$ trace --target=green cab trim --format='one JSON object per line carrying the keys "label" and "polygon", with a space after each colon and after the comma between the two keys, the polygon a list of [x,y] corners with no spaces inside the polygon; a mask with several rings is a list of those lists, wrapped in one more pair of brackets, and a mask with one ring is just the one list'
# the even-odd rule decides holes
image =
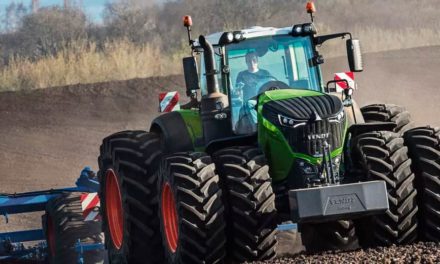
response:
{"label": "green cab trim", "polygon": [[179,110],[176,112],[179,112],[184,120],[185,123],[189,134],[192,140],[194,146],[196,149],[195,142],[196,138],[202,138],[203,136],[203,132],[200,114],[198,110]]}

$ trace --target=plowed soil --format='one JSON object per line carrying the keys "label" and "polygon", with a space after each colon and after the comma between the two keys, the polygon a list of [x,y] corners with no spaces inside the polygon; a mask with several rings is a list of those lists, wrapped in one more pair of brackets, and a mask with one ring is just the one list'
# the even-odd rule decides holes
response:
{"label": "plowed soil", "polygon": [[[159,91],[167,91],[178,90],[184,98],[184,81],[182,76],[128,80],[108,83],[82,84],[29,91],[0,93],[0,191],[9,193],[72,186],[84,165],[97,169],[97,157],[102,138],[113,132],[129,129],[148,129],[151,121],[157,114]],[[359,87],[354,96],[360,105],[378,102],[405,105],[419,125],[427,124],[439,126],[440,98],[439,86],[440,72],[440,47],[427,47],[407,50],[367,54],[365,58],[365,72],[356,75]],[[432,263],[439,262],[439,246],[432,244],[421,244],[416,246],[359,251],[341,255],[324,254],[320,256],[311,256],[301,255],[292,260],[281,259],[276,263],[299,262],[363,263],[374,262],[388,263],[421,262]],[[7,225],[0,218],[0,232],[28,228],[40,228],[40,213],[27,216],[12,217]],[[329,59],[323,70],[327,80],[332,79],[332,72],[347,71],[346,59]],[[284,253],[294,253],[298,248],[286,247]],[[416,258],[409,252],[416,252],[421,258]]]}

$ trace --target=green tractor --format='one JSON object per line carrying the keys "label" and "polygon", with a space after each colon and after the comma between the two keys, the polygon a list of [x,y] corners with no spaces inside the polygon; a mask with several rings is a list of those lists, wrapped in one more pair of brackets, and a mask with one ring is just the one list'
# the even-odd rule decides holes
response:
{"label": "green tractor", "polygon": [[[153,121],[149,131],[121,131],[105,138],[100,150],[99,167],[101,210],[106,246],[111,263],[239,263],[248,261],[273,259],[276,255],[278,223],[296,222],[307,252],[334,249],[350,250],[359,247],[410,243],[420,238],[438,241],[440,237],[439,226],[439,131],[428,127],[410,130],[409,116],[402,108],[386,105],[373,105],[360,109],[352,98],[353,89],[349,87],[338,94],[331,88],[333,81],[324,86],[320,65],[325,61],[316,48],[331,39],[346,38],[348,60],[351,72],[362,72],[362,59],[359,40],[353,39],[349,32],[318,36],[313,22],[282,28],[255,27],[238,31],[217,33],[195,40],[191,38],[191,17],[184,17],[193,56],[183,59],[187,94],[191,100],[179,110],[162,114]],[[429,219],[421,218],[421,212],[430,215]],[[308,5],[311,15],[315,7]]]}

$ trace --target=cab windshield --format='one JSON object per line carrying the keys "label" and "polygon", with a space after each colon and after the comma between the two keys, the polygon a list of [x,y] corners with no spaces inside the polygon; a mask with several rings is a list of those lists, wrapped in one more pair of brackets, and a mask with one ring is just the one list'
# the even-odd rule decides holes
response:
{"label": "cab windshield", "polygon": [[250,68],[256,65],[248,59],[257,60],[257,71],[261,71],[265,74],[260,74],[262,77],[271,78],[278,81],[283,82],[289,87],[297,89],[305,89],[318,91],[322,90],[318,78],[318,67],[312,65],[311,60],[313,53],[310,37],[276,36],[272,37],[265,37],[246,40],[239,43],[226,46],[226,50],[227,58],[226,63],[230,68],[231,90],[238,86],[237,80],[240,74],[244,74],[249,71],[251,74],[254,69]]}
{"label": "cab windshield", "polygon": [[233,128],[236,134],[246,134],[255,132],[257,120],[255,108],[257,95],[274,86],[284,89],[304,89],[317,91],[321,91],[321,85],[318,72],[319,68],[311,63],[311,59],[313,56],[313,51],[310,37],[294,37],[286,35],[282,36],[265,37],[246,40],[239,43],[233,44],[226,46],[226,63],[229,67],[229,93],[231,100],[231,109]]}

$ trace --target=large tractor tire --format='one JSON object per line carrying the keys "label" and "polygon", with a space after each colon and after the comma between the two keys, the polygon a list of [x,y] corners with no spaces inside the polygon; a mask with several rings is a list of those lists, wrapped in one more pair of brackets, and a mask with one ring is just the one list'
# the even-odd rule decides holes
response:
{"label": "large tractor tire", "polygon": [[[75,244],[79,241],[91,244],[104,242],[104,236],[101,230],[101,223],[97,221],[84,221],[83,213],[81,203],[81,193],[65,193],[56,198],[49,201],[46,206],[46,213],[42,216],[43,226],[47,239],[48,247],[48,257],[49,263],[59,263],[74,264],[78,263],[79,255],[75,250]],[[105,250],[93,250],[85,251],[82,255],[83,262],[92,264],[104,263],[106,255]]]}
{"label": "large tractor tire", "polygon": [[403,107],[401,106],[389,104],[373,104],[362,107],[361,110],[362,114],[366,123],[379,122],[391,122],[396,124],[396,129],[395,127],[394,132],[399,133],[403,133],[408,130],[414,127],[414,123],[412,122],[410,113]]}
{"label": "large tractor tire", "polygon": [[252,147],[231,147],[219,151],[214,154],[217,170],[221,178],[223,188],[225,195],[225,203],[227,207],[226,220],[227,218],[227,239],[228,259],[233,262],[238,262],[268,260],[275,258],[277,242],[275,235],[276,229],[277,214],[275,204],[275,196],[272,189],[268,166],[264,155],[258,148]]}
{"label": "large tractor tire", "polygon": [[411,163],[407,153],[408,149],[404,145],[404,140],[399,134],[391,132],[384,131],[380,132],[373,132],[362,134],[355,138],[352,145],[353,149],[354,160],[358,167],[363,173],[363,181],[381,180],[385,181],[388,194],[389,205],[389,209],[386,213],[360,219],[356,224],[356,229],[361,246],[365,247],[380,246],[389,246],[393,244],[406,244],[415,241],[417,237],[417,213],[418,209],[417,205],[416,196],[417,192],[414,185],[414,175],[410,167]]}
{"label": "large tractor tire", "polygon": [[409,154],[413,162],[412,167],[416,177],[416,186],[418,193],[418,197],[419,215],[418,219],[419,223],[419,235],[422,240],[429,241],[440,242],[440,131],[438,128],[424,127],[408,130],[404,135],[405,143],[409,150]]}
{"label": "large tractor tire", "polygon": [[315,224],[299,224],[299,230],[301,233],[302,242],[307,252],[316,252],[330,250],[345,250],[343,251],[353,250],[359,247],[358,239],[353,221],[349,220],[341,220]]}
{"label": "large tractor tire", "polygon": [[157,178],[155,173],[159,167],[161,156],[160,139],[158,135],[142,131],[124,131],[112,135],[104,139],[100,150],[98,175],[100,182],[101,211],[105,241],[110,263],[163,263],[163,250],[160,238],[158,213],[157,186]]}
{"label": "large tractor tire", "polygon": [[164,263],[175,264],[187,264],[198,263],[203,264],[222,263],[225,256],[225,233],[224,210],[222,199],[222,192],[219,186],[219,178],[215,171],[215,166],[210,157],[203,153],[193,152],[189,153],[178,153],[164,158],[158,174],[159,206],[160,229],[166,259]]}

